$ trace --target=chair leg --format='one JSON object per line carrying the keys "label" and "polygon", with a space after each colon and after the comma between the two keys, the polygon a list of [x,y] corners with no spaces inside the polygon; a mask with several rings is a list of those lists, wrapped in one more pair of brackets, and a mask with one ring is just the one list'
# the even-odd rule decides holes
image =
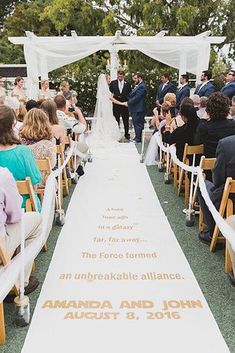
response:
{"label": "chair leg", "polygon": [[33,261],[32,268],[32,270],[30,271],[35,272],[36,270],[36,266],[35,261]]}
{"label": "chair leg", "polygon": [[178,191],[178,196],[179,196],[181,191],[183,180],[184,171],[181,167],[180,170],[179,176]]}
{"label": "chair leg", "polygon": [[203,231],[203,214],[200,206],[199,217],[199,232]]}
{"label": "chair leg", "polygon": [[190,184],[188,174],[186,170],[185,173],[185,201],[186,207],[188,207],[189,201],[189,194]]}
{"label": "chair leg", "polygon": [[69,195],[68,179],[67,176],[66,172],[66,168],[64,168],[63,173],[63,192],[65,196]]}
{"label": "chair leg", "polygon": [[48,250],[48,243],[46,242],[43,246],[42,250],[43,252],[47,252]]}
{"label": "chair leg", "polygon": [[6,337],[5,328],[4,311],[3,303],[0,303],[0,343],[1,345],[6,343]]}
{"label": "chair leg", "polygon": [[174,188],[177,188],[177,182],[178,178],[177,180],[178,172],[178,167],[176,163],[173,164],[174,174]]}
{"label": "chair leg", "polygon": [[219,233],[219,229],[217,225],[215,225],[215,226],[211,242],[210,247],[210,251],[213,252],[215,251],[216,244],[218,239]]}
{"label": "chair leg", "polygon": [[210,246],[210,251],[213,252],[215,251],[216,246],[217,242],[221,242],[220,243],[225,241],[225,238],[223,236],[219,236],[219,229],[217,225],[216,225],[214,229],[214,230]]}
{"label": "chair leg", "polygon": [[228,247],[228,243],[226,239],[226,243],[225,258],[225,272],[228,273],[232,271],[232,264],[230,255]]}

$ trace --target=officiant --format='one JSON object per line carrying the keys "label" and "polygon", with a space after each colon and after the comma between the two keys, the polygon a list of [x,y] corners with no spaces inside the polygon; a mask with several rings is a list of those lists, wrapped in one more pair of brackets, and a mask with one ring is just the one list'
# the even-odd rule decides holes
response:
{"label": "officiant", "polygon": [[[117,73],[117,79],[110,82],[110,90],[113,95],[113,96],[117,101],[124,102],[128,101],[129,95],[131,91],[131,85],[125,79],[125,75],[123,70],[119,70]],[[128,107],[121,105],[115,104],[113,101],[113,114],[117,121],[119,126],[120,126],[120,117],[122,117],[125,133],[125,137],[128,141],[130,139],[129,128],[129,114]]]}

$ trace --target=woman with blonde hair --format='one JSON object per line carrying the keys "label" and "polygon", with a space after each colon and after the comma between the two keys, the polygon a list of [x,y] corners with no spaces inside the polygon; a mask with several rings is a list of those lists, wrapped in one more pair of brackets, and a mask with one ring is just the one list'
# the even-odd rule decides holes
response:
{"label": "woman with blonde hair", "polygon": [[49,80],[41,80],[41,90],[39,92],[38,101],[39,101],[43,99],[52,99],[51,94],[49,88]]}
{"label": "woman with blonde hair", "polygon": [[175,108],[176,104],[176,95],[173,93],[167,93],[164,97],[164,103],[168,103],[166,104],[170,105],[170,112],[172,117],[175,117],[176,116],[176,112]]}
{"label": "woman with blonde hair", "polygon": [[68,82],[66,81],[62,81],[60,84],[59,88],[60,92],[58,93],[62,94],[67,100],[67,97],[71,95],[70,88],[70,86]]}
{"label": "woman with blonde hair", "polygon": [[[26,114],[23,123],[22,127],[19,133],[20,138],[23,144],[27,145],[34,155],[35,159],[46,159],[46,157],[49,157],[51,164],[52,169],[56,163],[56,153],[55,144],[53,140],[52,130],[49,121],[48,116],[41,109],[33,108]],[[45,177],[46,176],[42,175],[43,183],[45,183]]]}

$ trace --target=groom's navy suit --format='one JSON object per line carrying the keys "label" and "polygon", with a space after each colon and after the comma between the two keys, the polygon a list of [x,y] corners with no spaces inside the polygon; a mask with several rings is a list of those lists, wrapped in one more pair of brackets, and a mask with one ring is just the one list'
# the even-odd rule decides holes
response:
{"label": "groom's navy suit", "polygon": [[137,85],[131,92],[129,96],[128,103],[128,108],[131,114],[135,132],[135,141],[137,142],[141,142],[141,139],[142,131],[144,128],[144,121],[146,110],[146,101],[145,103],[147,91],[145,83],[143,81]]}

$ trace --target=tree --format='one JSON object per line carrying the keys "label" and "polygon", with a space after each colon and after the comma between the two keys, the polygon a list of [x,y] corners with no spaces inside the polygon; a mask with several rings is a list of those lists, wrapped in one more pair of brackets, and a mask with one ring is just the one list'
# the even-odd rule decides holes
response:
{"label": "tree", "polygon": [[14,12],[15,6],[21,2],[25,2],[28,0],[1,0],[0,13],[0,31],[3,27],[3,24],[6,18]]}
{"label": "tree", "polygon": [[[11,63],[24,62],[22,48],[9,44],[7,36],[23,36],[26,29],[32,31],[37,35],[70,35],[71,30],[75,30],[78,35],[114,35],[118,28],[125,35],[135,34],[140,35],[154,35],[162,30],[167,30],[169,35],[196,35],[209,30],[214,35],[226,35],[226,43],[230,44],[230,58],[235,60],[234,42],[235,0],[229,0],[131,0],[127,1],[117,0],[27,0],[16,1],[3,0],[8,6],[5,16],[4,26],[0,39],[1,50],[0,55],[0,62]],[[93,103],[95,82],[92,71],[96,77],[99,71],[105,70],[106,62],[101,53],[97,53],[83,60],[50,73],[51,77],[55,82],[65,78],[75,82],[74,88],[78,89],[80,98],[85,102],[85,109],[89,112]],[[129,79],[132,73],[138,70],[144,73],[149,89],[149,111],[154,103],[156,90],[161,73],[167,70],[173,79],[177,80],[177,71],[155,61],[136,51],[120,52],[120,59],[122,64],[126,58],[128,65]],[[227,66],[217,64],[217,52],[220,46],[214,46],[211,58],[211,69],[216,64],[214,72]],[[84,79],[87,84],[83,86]]]}

